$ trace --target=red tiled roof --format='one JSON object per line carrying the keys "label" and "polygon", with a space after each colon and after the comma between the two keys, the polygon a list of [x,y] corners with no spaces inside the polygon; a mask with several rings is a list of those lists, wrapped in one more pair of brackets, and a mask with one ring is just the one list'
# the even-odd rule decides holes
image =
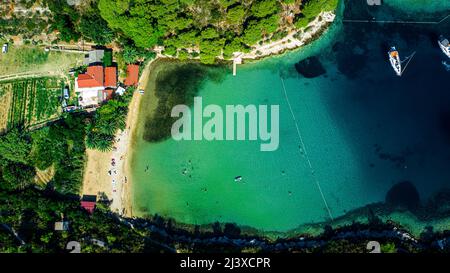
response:
{"label": "red tiled roof", "polygon": [[101,66],[92,66],[87,68],[87,74],[92,76],[96,81],[102,85],[103,85],[103,78],[104,74],[103,67]]}
{"label": "red tiled roof", "polygon": [[93,87],[102,86],[98,84],[96,80],[91,77],[90,75],[84,74],[79,74],[78,79],[78,85],[80,88]]}
{"label": "red tiled roof", "polygon": [[94,213],[93,212],[95,208],[96,202],[90,201],[81,201],[81,207],[85,209],[90,213]]}
{"label": "red tiled roof", "polygon": [[103,86],[103,67],[101,66],[91,66],[87,68],[87,72],[84,74],[79,74],[78,77],[77,81],[78,83],[78,87],[82,88],[99,87]]}
{"label": "red tiled roof", "polygon": [[91,79],[93,78],[89,75],[85,74],[79,74],[78,77],[79,80],[86,80]]}
{"label": "red tiled roof", "polygon": [[139,67],[140,66],[132,64],[134,65],[128,65],[127,68],[127,76],[124,82],[125,85],[130,86],[137,85],[139,80]]}
{"label": "red tiled roof", "polygon": [[117,84],[117,72],[116,67],[106,67],[105,70],[105,83],[104,83],[106,87],[115,87]]}

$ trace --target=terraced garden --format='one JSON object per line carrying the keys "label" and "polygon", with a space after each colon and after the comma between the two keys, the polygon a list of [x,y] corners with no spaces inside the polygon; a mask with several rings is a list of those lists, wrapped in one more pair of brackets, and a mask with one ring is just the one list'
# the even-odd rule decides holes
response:
{"label": "terraced garden", "polygon": [[0,131],[20,126],[29,127],[56,118],[61,114],[60,99],[64,85],[64,81],[56,77],[43,77],[41,78],[28,78],[4,82],[0,82]]}

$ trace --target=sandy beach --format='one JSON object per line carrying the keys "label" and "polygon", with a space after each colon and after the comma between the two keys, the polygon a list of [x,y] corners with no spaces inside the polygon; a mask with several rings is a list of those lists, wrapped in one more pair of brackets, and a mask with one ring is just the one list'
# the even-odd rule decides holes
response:
{"label": "sandy beach", "polygon": [[[133,96],[129,106],[125,130],[117,132],[113,151],[107,152],[103,152],[87,149],[87,162],[84,175],[83,187],[82,194],[97,195],[98,197],[104,193],[111,202],[110,207],[112,211],[124,216],[132,217],[131,183],[128,178],[131,143],[137,122],[138,111],[142,96],[143,95],[136,91]],[[139,81],[139,85],[138,89],[146,89],[149,71],[152,62],[149,62],[142,73]]]}
{"label": "sandy beach", "polygon": [[86,151],[87,159],[87,163],[85,168],[82,192],[83,195],[95,195],[99,196],[104,193],[109,197],[111,196],[111,189],[110,182],[107,175],[106,176],[102,173],[109,168],[110,163],[107,159],[111,158],[111,152],[101,152],[96,150],[88,149]]}

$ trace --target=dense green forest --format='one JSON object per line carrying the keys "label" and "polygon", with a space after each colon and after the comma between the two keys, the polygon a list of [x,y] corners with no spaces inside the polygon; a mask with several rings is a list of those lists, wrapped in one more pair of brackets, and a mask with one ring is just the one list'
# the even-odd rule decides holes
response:
{"label": "dense green forest", "polygon": [[[85,1],[81,6],[69,5],[66,0],[42,0],[41,5],[50,9],[43,12],[38,11],[24,15],[16,14],[0,19],[0,34],[5,35],[23,35],[25,42],[42,43],[43,41],[33,37],[43,33],[49,34],[56,30],[58,31],[58,39],[51,42],[56,43],[60,40],[66,42],[84,40],[104,45],[114,42],[123,49],[123,55],[118,56],[130,64],[140,56],[145,55],[156,46],[164,46],[163,54],[183,59],[199,57],[201,62],[208,64],[214,63],[217,57],[231,58],[233,52],[245,52],[258,43],[281,38],[280,35],[290,29],[303,28],[322,11],[333,11],[337,6],[338,0],[169,0],[120,0],[103,0]],[[30,8],[33,1],[16,1],[26,8]],[[6,10],[0,10],[6,16]]]}
{"label": "dense green forest", "polygon": [[[91,215],[80,209],[78,199],[56,194],[50,191],[41,191],[31,188],[12,192],[0,190],[0,252],[14,253],[27,252],[37,253],[68,252],[65,245],[71,241],[81,242],[82,252],[139,252],[160,250],[146,243],[142,235],[110,216],[102,204],[97,205],[97,210]],[[62,215],[69,224],[69,229],[65,231],[54,231],[54,225],[56,221],[61,221]],[[96,244],[93,239],[99,240],[105,243],[105,246]],[[15,231],[19,237],[15,238],[11,230]]]}
{"label": "dense green forest", "polygon": [[245,52],[259,41],[266,39],[270,39],[277,30],[296,26],[304,27],[322,11],[333,11],[337,5],[338,0],[262,0],[258,1],[248,0],[193,0],[127,1],[99,0],[98,5],[101,15],[112,29],[117,30],[133,40],[137,47],[146,48],[151,48],[157,45],[164,45],[164,54],[182,58],[195,57],[198,52],[201,61],[207,64],[214,63],[216,58],[223,55],[224,58],[230,58],[233,52]]}
{"label": "dense green forest", "polygon": [[34,185],[37,170],[44,171],[50,168],[54,168],[54,176],[45,186],[62,193],[68,193],[77,194],[81,186],[81,181],[83,174],[85,155],[85,146],[84,142],[85,130],[84,117],[68,115],[60,121],[46,127],[30,132],[19,128],[15,128],[0,137],[0,189],[12,191],[17,190],[22,190]]}

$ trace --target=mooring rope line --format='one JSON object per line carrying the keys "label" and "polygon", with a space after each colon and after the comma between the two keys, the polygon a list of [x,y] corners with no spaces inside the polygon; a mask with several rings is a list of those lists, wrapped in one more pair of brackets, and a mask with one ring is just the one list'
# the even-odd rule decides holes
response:
{"label": "mooring rope line", "polygon": [[411,55],[407,57],[408,61],[404,68],[401,72],[402,75],[404,71],[405,71],[413,57],[415,56],[416,52],[415,50],[412,54],[413,55]]}
{"label": "mooring rope line", "polygon": [[315,174],[315,171],[312,165],[307,152],[306,147],[304,143],[302,135],[301,135],[297,120],[296,119],[289,100],[286,90],[283,78],[280,76],[281,81],[282,83],[284,94],[286,100],[293,119],[294,121],[298,136],[302,146],[303,151],[312,175],[316,185],[320,193],[322,199],[324,203],[330,218],[333,222],[334,219],[331,213],[331,211],[329,207],[321,187],[320,183],[317,178]]}
{"label": "mooring rope line", "polygon": [[450,14],[448,15],[439,21],[407,21],[397,20],[399,21],[391,20],[361,20],[345,19],[341,20],[344,22],[357,23],[380,23],[399,24],[439,24],[446,20],[446,19],[450,17]]}

